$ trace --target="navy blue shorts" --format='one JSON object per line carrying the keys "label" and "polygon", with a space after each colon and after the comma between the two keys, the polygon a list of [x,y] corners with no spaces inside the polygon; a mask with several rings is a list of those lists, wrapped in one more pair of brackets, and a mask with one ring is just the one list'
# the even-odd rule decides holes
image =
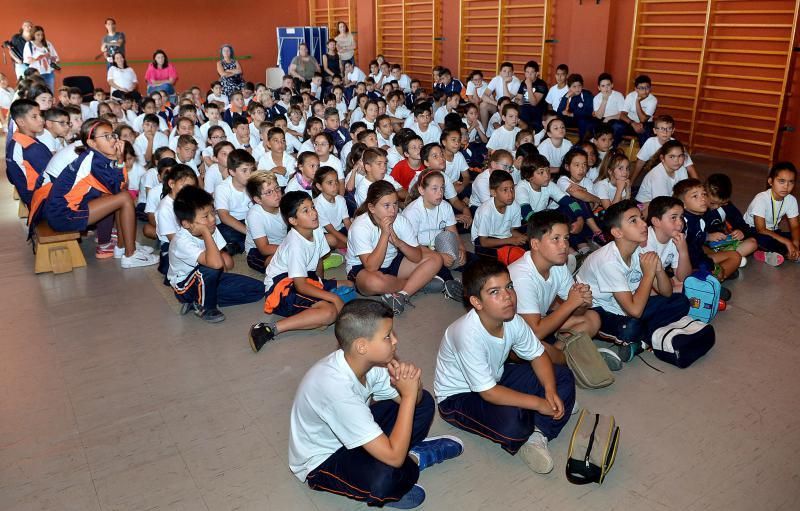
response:
{"label": "navy blue shorts", "polygon": [[[286,317],[292,316],[310,308],[321,300],[316,298],[307,296],[300,294],[296,291],[293,279],[288,278],[288,274],[284,273],[277,276],[273,279],[273,284],[266,293],[265,306],[265,312],[271,314],[275,314]],[[325,291],[331,291],[337,287],[337,281],[328,279],[319,279],[315,272],[309,272],[307,278],[320,284]]]}
{"label": "navy blue shorts", "polygon": [[[400,266],[405,256],[399,251],[388,267],[377,269],[382,273],[387,275],[398,276]],[[358,273],[364,269],[364,265],[354,265],[347,275],[348,280],[355,282]]]}

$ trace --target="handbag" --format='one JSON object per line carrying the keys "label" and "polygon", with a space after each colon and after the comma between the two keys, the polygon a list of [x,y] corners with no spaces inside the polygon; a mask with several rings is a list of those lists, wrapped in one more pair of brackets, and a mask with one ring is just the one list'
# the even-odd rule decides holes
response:
{"label": "handbag", "polygon": [[556,333],[556,338],[564,343],[564,352],[567,363],[575,378],[576,383],[580,388],[591,389],[602,388],[611,385],[615,380],[608,366],[601,356],[592,340],[587,334],[571,330],[563,330]]}
{"label": "handbag", "polygon": [[613,416],[594,414],[585,409],[580,414],[569,444],[568,459],[566,466],[566,476],[569,482],[580,485],[596,482],[601,485],[614,463],[618,447],[620,430],[616,424]]}

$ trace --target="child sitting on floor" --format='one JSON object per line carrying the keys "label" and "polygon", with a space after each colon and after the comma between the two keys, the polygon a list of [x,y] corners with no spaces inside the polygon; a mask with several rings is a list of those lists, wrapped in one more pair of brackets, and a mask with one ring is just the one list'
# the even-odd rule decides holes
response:
{"label": "child sitting on floor", "polygon": [[522,224],[520,206],[514,201],[514,184],[512,176],[504,170],[495,170],[491,175],[489,180],[491,199],[487,201],[477,209],[471,231],[471,238],[475,246],[475,253],[480,256],[498,258],[498,249],[508,246],[524,246],[527,242],[526,236],[517,230]]}
{"label": "child sitting on floor", "polygon": [[[795,166],[789,162],[781,162],[774,165],[770,170],[767,181],[768,189],[756,195],[748,207],[744,219],[755,231],[761,252],[755,258],[773,266],[781,265],[783,256],[796,262],[800,261],[800,224],[797,199],[791,194],[795,184],[797,173]],[[790,231],[781,230],[780,225],[785,216]]]}
{"label": "child sitting on floor", "polygon": [[247,182],[246,190],[253,203],[248,211],[246,219],[247,233],[244,246],[248,266],[252,269],[264,273],[267,265],[287,234],[287,227],[279,211],[280,202],[283,194],[277,182],[277,178],[272,172],[259,171],[250,176]]}

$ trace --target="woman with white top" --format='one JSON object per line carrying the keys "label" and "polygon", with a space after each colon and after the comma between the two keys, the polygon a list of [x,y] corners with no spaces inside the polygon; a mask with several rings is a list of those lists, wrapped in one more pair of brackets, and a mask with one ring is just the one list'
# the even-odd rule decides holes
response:
{"label": "woman with white top", "polygon": [[59,57],[55,49],[51,43],[46,40],[44,29],[40,26],[33,27],[33,38],[25,44],[23,52],[23,62],[30,68],[36,69],[42,77],[51,91],[54,91],[55,81],[54,70],[59,69],[58,65]]}
{"label": "woman with white top", "polygon": [[113,65],[108,69],[107,80],[113,97],[122,99],[127,93],[131,93],[137,101],[141,100],[141,96],[136,89],[138,85],[138,79],[134,70],[128,66],[125,56],[121,53],[115,53],[113,59]]}

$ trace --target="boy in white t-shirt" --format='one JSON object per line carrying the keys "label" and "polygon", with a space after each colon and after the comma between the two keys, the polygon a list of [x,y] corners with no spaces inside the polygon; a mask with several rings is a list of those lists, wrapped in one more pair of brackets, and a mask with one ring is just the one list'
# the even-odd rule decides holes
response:
{"label": "boy in white t-shirt", "polygon": [[45,129],[35,137],[45,145],[53,155],[67,145],[65,139],[68,135],[70,130],[70,122],[68,113],[64,110],[56,107],[57,108],[51,108],[44,112],[45,124]]}
{"label": "boy in white t-shirt", "polygon": [[517,296],[507,268],[498,261],[487,260],[474,263],[464,272],[464,288],[471,310],[449,326],[445,332],[438,352],[434,380],[434,390],[441,417],[453,426],[488,438],[513,455],[518,453],[535,473],[549,473],[553,467],[553,461],[546,443],[558,435],[569,419],[575,400],[574,376],[566,366],[552,364],[541,343],[525,321],[516,314]]}
{"label": "boy in white t-shirt", "polygon": [[235,266],[231,256],[222,250],[226,242],[215,227],[214,198],[200,187],[186,186],[175,197],[174,210],[181,227],[170,242],[167,278],[175,293],[176,297],[183,305],[180,313],[185,314],[192,310],[202,319],[210,323],[222,322],[226,316],[217,308],[255,302],[263,299],[264,289],[260,281],[243,275],[227,272]]}
{"label": "boy in white t-shirt", "polygon": [[613,90],[613,81],[612,76],[608,73],[601,73],[598,77],[598,94],[593,97],[593,114],[595,118],[602,122],[611,122],[618,121],[621,115],[624,105],[625,98],[620,92]]}
{"label": "boy in white t-shirt", "polygon": [[247,231],[244,247],[248,266],[257,271],[264,273],[268,264],[287,234],[287,227],[280,213],[279,208],[282,193],[274,173],[267,171],[260,171],[252,174],[246,183],[246,190],[253,203],[247,213],[246,222]]}
{"label": "boy in white t-shirt", "polygon": [[441,135],[441,130],[431,120],[431,108],[426,104],[414,106],[414,116],[415,122],[412,126],[411,129],[421,137],[423,141],[423,144],[434,143],[439,143]]}
{"label": "boy in white t-shirt", "polygon": [[289,447],[289,465],[292,472],[312,489],[334,493],[367,503],[407,509],[417,507],[424,501],[425,491],[416,484],[421,470],[461,454],[464,445],[455,437],[426,438],[434,416],[434,403],[431,395],[422,388],[421,371],[411,363],[398,361],[395,357],[398,341],[393,330],[392,310],[379,302],[359,299],[346,304],[336,322],[335,331],[339,349],[316,363],[305,375],[298,388],[291,411]]}
{"label": "boy in white t-shirt", "polygon": [[517,294],[517,312],[532,329],[536,338],[545,341],[544,347],[554,364],[567,364],[563,353],[564,345],[553,337],[559,330],[570,329],[585,333],[591,338],[599,331],[600,317],[596,312],[588,309],[592,306],[592,292],[588,285],[575,282],[567,265],[569,250],[569,224],[567,218],[557,211],[545,210],[533,214],[528,221],[529,252],[509,266],[509,272]]}
{"label": "boy in white t-shirt", "polygon": [[311,197],[305,191],[292,191],[285,194],[280,201],[280,213],[290,230],[272,257],[266,268],[264,283],[266,290],[264,313],[275,314],[285,317],[275,322],[264,322],[253,324],[249,334],[250,346],[254,352],[260,351],[264,345],[281,333],[296,330],[308,330],[327,326],[333,323],[344,305],[339,295],[333,292],[337,287],[352,287],[351,282],[325,279],[322,260],[331,250],[327,241]]}
{"label": "boy in white t-shirt", "polygon": [[684,230],[684,208],[681,200],[670,196],[660,196],[653,199],[648,208],[647,220],[649,225],[647,242],[643,246],[644,251],[653,251],[659,256],[663,269],[672,273],[676,283],[681,283],[693,271]]}
{"label": "boy in white t-shirt", "polygon": [[490,154],[496,150],[500,149],[504,149],[512,153],[515,151],[515,142],[516,136],[520,129],[517,125],[519,120],[519,107],[513,103],[508,103],[502,107],[501,117],[503,122],[501,126],[492,133],[487,144],[487,148]]}
{"label": "boy in white t-shirt", "polygon": [[657,98],[651,93],[652,85],[651,79],[646,75],[638,75],[634,82],[635,90],[629,93],[625,98],[624,107],[620,116],[620,122],[612,125],[614,133],[614,146],[619,146],[623,136],[628,135],[637,136],[640,148],[651,135],[653,127],[652,119],[658,104]]}
{"label": "boy in white t-shirt", "polygon": [[471,229],[471,238],[475,246],[476,255],[497,259],[499,249],[509,246],[521,247],[527,243],[526,236],[517,230],[521,225],[521,208],[514,200],[514,184],[512,176],[504,170],[496,170],[491,173],[489,180],[491,199],[482,204],[476,211]]}
{"label": "boy in white t-shirt", "polygon": [[658,328],[678,320],[688,313],[689,303],[685,295],[674,293],[671,281],[655,252],[644,252],[640,245],[647,242],[648,229],[636,202],[632,200],[623,200],[608,208],[604,218],[613,241],[589,255],[577,273],[577,281],[589,285],[592,291],[593,310],[601,317],[600,336],[614,343],[614,348],[622,362],[628,362],[643,350],[642,343],[650,343],[653,332]]}
{"label": "boy in white t-shirt", "polygon": [[549,90],[545,100],[550,106],[551,109],[555,111],[560,104],[562,98],[566,95],[569,90],[569,87],[566,81],[569,74],[569,67],[565,64],[561,64],[557,66],[555,73],[556,83]]}
{"label": "boy in white t-shirt", "polygon": [[495,76],[489,83],[481,98],[480,105],[480,114],[482,126],[487,129],[490,116],[497,111],[499,100],[504,97],[514,98],[520,87],[521,82],[514,74],[513,64],[509,62],[501,63],[498,76]]}
{"label": "boy in white t-shirt", "polygon": [[145,167],[149,166],[155,151],[162,147],[169,147],[169,142],[168,137],[163,133],[158,130],[159,124],[159,117],[154,114],[146,114],[143,119],[141,126],[141,134],[137,136],[134,143],[134,147],[139,163]]}
{"label": "boy in white t-shirt", "polygon": [[251,201],[246,192],[246,186],[251,173],[256,170],[255,161],[247,151],[242,149],[235,149],[228,155],[228,165],[229,177],[220,183],[215,190],[214,197],[215,206],[220,222],[217,226],[227,243],[226,249],[229,254],[236,255],[243,252],[247,232],[246,223],[246,217],[251,204]]}
{"label": "boy in white t-shirt", "polygon": [[[633,174],[630,179],[633,184],[638,176],[641,172],[645,165],[658,151],[667,141],[673,140],[674,128],[675,123],[673,118],[668,115],[660,115],[655,118],[653,131],[656,136],[650,136],[637,153],[637,159],[635,168]],[[686,152],[684,162],[689,177],[699,179],[698,175],[690,155]]]}

